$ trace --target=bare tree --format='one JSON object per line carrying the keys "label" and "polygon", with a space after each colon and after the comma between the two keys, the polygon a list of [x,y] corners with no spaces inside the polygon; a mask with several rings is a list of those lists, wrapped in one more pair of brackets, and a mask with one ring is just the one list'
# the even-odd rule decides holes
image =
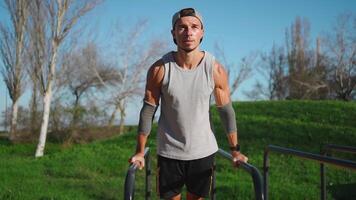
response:
{"label": "bare tree", "polygon": [[333,32],[325,37],[327,52],[329,58],[329,67],[330,73],[329,77],[332,90],[335,94],[336,98],[344,100],[352,100],[352,94],[355,90],[356,84],[356,17],[350,13],[346,13],[339,16],[335,26]]}
{"label": "bare tree", "polygon": [[308,90],[311,95],[312,100],[313,99],[327,99],[329,95],[329,91],[330,89],[327,78],[328,71],[327,70],[327,62],[328,62],[326,54],[322,51],[321,46],[321,41],[320,37],[317,37],[316,42],[316,47],[313,62],[313,67],[310,72],[311,75],[309,80],[311,87],[308,87]]}
{"label": "bare tree", "polygon": [[[57,69],[57,58],[59,49],[64,40],[78,20],[81,17],[94,8],[101,0],[88,0],[84,1],[64,0],[49,0],[43,1],[37,0],[31,2],[36,4],[36,8],[38,8],[38,12],[36,13],[31,12],[32,20],[40,20],[32,23],[34,24],[38,23],[41,25],[32,26],[34,29],[41,26],[41,30],[31,30],[36,32],[41,36],[35,37],[36,34],[31,34],[31,40],[34,40],[35,49],[33,50],[39,59],[38,62],[38,79],[40,83],[41,93],[43,97],[43,111],[39,141],[36,151],[35,156],[39,157],[43,156],[46,140],[52,94],[52,90],[55,79],[55,73]],[[43,16],[35,16],[39,13],[44,13]]]}
{"label": "bare tree", "polygon": [[258,70],[263,77],[267,80],[267,86],[264,90],[257,82],[256,87],[257,90],[263,90],[266,92],[261,92],[261,94],[265,94],[268,99],[273,100],[281,100],[286,98],[288,93],[288,72],[287,59],[285,55],[283,47],[276,47],[274,44],[271,50],[268,54],[261,54],[261,65],[259,65]]}
{"label": "bare tree", "polygon": [[251,90],[249,91],[244,91],[244,95],[250,100],[262,100],[268,98],[270,94],[269,94],[267,89],[258,79],[254,84]]}
{"label": "bare tree", "polygon": [[237,90],[240,85],[245,81],[252,76],[252,66],[256,58],[256,54],[251,54],[247,56],[242,58],[238,67],[233,63],[229,62],[226,57],[224,49],[217,43],[214,44],[215,54],[220,62],[222,62],[221,64],[225,67],[228,73],[229,79],[230,91],[230,95],[233,95]]}
{"label": "bare tree", "polygon": [[297,17],[295,21],[291,26],[290,30],[290,34],[286,30],[286,40],[287,54],[289,70],[289,78],[288,82],[289,90],[289,98],[296,99],[303,99],[307,97],[305,97],[306,91],[306,87],[302,84],[308,82],[308,68],[310,67],[311,61],[310,55],[311,55],[309,48],[309,37],[310,25],[308,20]]}
{"label": "bare tree", "polygon": [[288,98],[295,99],[325,99],[327,96],[328,87],[326,79],[325,57],[320,50],[320,39],[317,37],[316,44],[316,49],[314,50],[309,47],[310,43],[309,37],[310,25],[307,19],[302,19],[298,17],[292,25],[290,31],[290,35],[286,30],[286,42],[288,63],[289,69],[288,82],[289,94]]}
{"label": "bare tree", "polygon": [[148,42],[143,41],[148,45],[142,45],[142,40],[141,35],[147,24],[147,20],[140,20],[127,32],[119,32],[116,37],[119,38],[118,45],[119,52],[115,52],[117,59],[113,65],[117,71],[116,84],[107,87],[111,96],[108,101],[108,104],[113,106],[114,108],[108,123],[109,127],[113,125],[117,113],[120,112],[120,119],[119,126],[120,133],[122,133],[124,128],[124,122],[126,115],[126,109],[128,104],[128,100],[143,95],[145,78],[145,74],[148,68],[159,55],[166,50],[166,41],[150,39]]}
{"label": "bare tree", "polygon": [[11,21],[11,27],[7,28],[4,24],[0,24],[0,55],[2,59],[3,65],[1,72],[9,93],[9,95],[12,101],[11,123],[9,139],[14,140],[16,136],[16,129],[18,109],[18,101],[23,93],[24,69],[23,57],[25,42],[26,23],[28,15],[28,1],[24,0],[5,0],[6,9],[7,9],[10,15]]}
{"label": "bare tree", "polygon": [[36,134],[39,128],[40,124],[40,112],[39,108],[41,104],[40,103],[40,97],[41,93],[40,86],[41,68],[42,69],[45,63],[45,59],[47,50],[46,37],[45,33],[46,25],[43,20],[47,18],[45,11],[43,2],[39,0],[34,0],[29,5],[29,12],[31,13],[29,16],[29,21],[27,24],[28,36],[29,38],[26,56],[27,68],[26,67],[30,82],[32,83],[32,91],[30,103],[30,129],[32,134]]}
{"label": "bare tree", "polygon": [[77,51],[63,55],[63,72],[64,76],[61,76],[64,78],[70,92],[75,98],[72,111],[73,116],[71,124],[72,128],[76,128],[80,117],[81,104],[80,101],[84,94],[90,91],[90,89],[97,89],[104,88],[102,81],[106,84],[114,84],[112,82],[116,81],[115,78],[116,71],[107,64],[105,64],[98,51],[98,48],[94,42],[88,42],[85,46]]}

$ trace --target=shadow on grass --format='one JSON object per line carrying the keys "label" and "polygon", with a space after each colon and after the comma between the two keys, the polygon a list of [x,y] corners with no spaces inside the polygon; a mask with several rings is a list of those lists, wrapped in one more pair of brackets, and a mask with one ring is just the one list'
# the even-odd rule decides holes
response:
{"label": "shadow on grass", "polygon": [[347,184],[340,184],[329,186],[327,188],[328,191],[330,191],[332,198],[336,200],[347,200],[356,199],[356,192],[355,187],[356,189],[356,183],[351,183]]}
{"label": "shadow on grass", "polygon": [[2,135],[0,135],[0,146],[8,146],[12,145],[11,141],[9,140],[8,139],[6,135],[6,137]]}

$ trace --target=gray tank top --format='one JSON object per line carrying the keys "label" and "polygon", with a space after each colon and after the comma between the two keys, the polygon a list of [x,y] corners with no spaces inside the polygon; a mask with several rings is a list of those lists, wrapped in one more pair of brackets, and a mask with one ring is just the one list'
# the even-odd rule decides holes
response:
{"label": "gray tank top", "polygon": [[165,73],[161,89],[161,113],[158,124],[158,131],[157,138],[158,147],[157,151],[158,155],[174,159],[185,160],[191,160],[203,158],[215,153],[218,149],[217,143],[211,127],[209,114],[210,102],[210,98],[214,88],[213,71],[214,57],[206,51],[202,60],[197,67],[191,70],[187,70],[179,67],[174,60],[172,51],[162,57],[164,64]]}

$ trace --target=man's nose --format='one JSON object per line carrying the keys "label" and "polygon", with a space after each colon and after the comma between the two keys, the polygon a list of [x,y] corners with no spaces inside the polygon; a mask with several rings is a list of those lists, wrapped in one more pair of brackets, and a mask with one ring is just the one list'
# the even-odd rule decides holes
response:
{"label": "man's nose", "polygon": [[192,28],[187,28],[186,31],[186,35],[190,36],[191,34],[192,36]]}

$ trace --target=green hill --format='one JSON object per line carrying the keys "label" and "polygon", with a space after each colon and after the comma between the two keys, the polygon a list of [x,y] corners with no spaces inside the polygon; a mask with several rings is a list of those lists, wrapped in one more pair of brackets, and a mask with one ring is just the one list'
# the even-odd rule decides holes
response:
{"label": "green hill", "polygon": [[[247,102],[235,103],[234,107],[237,114],[237,118],[239,137],[243,152],[249,156],[249,162],[262,170],[264,149],[268,144],[272,144],[318,154],[323,144],[335,144],[352,146],[356,147],[356,102],[320,101],[262,101],[260,102]],[[270,157],[270,180],[269,193],[270,199],[320,199],[319,195],[320,191],[319,186],[320,182],[319,167],[317,163],[290,156],[272,153]],[[344,194],[356,196],[355,192],[352,193],[351,190],[344,191],[342,190],[349,187],[352,182],[356,187],[356,173],[351,171],[332,167],[327,167],[327,171],[329,198],[332,196],[337,199]],[[250,178],[241,173],[234,177],[233,181],[225,179],[223,174],[220,179],[220,183],[224,188],[228,188],[228,193],[236,193],[237,199],[249,199],[253,197],[252,193],[252,185]],[[221,133],[222,131],[216,111],[214,110],[213,119],[217,133]],[[355,156],[349,154],[335,153],[335,156],[352,160],[356,160]],[[220,145],[227,148],[227,142],[223,134],[217,134]],[[347,184],[343,188],[339,190],[334,189],[343,184]],[[245,187],[241,186],[241,181],[244,184],[249,181],[249,185]],[[232,182],[236,182],[235,187],[231,188]]]}
{"label": "green hill", "polygon": [[[135,131],[133,130],[122,136],[88,144],[76,145],[69,148],[63,147],[59,144],[47,143],[45,158],[37,159],[33,157],[35,150],[36,144],[23,144],[11,145],[5,140],[0,140],[0,199],[84,199],[123,199],[123,186],[127,168],[127,159],[133,152],[135,148]],[[262,170],[263,152],[266,145],[271,144],[283,146],[315,153],[319,153],[321,145],[329,143],[356,146],[356,102],[316,101],[265,101],[261,102],[245,102],[233,103],[236,111],[240,143],[243,151],[249,158],[250,163]],[[270,181],[270,199],[320,199],[319,194],[319,164],[301,159],[279,154],[271,154]],[[251,179],[244,171],[233,169],[228,161],[217,156],[217,199],[253,199],[253,188]],[[342,195],[348,195],[346,199],[354,198],[351,189],[355,187],[356,179],[356,172],[328,166],[327,171],[329,198],[340,199]],[[214,107],[212,111],[216,135],[218,139],[220,147],[227,149],[227,141],[220,125],[218,116]],[[136,193],[136,199],[143,199],[143,172],[139,171],[137,176]],[[154,155],[155,149],[155,134],[151,134],[149,143]],[[335,156],[355,160],[355,156],[347,154],[335,153]],[[156,164],[155,157],[153,156],[153,170]],[[155,183],[152,184],[155,191]]]}

